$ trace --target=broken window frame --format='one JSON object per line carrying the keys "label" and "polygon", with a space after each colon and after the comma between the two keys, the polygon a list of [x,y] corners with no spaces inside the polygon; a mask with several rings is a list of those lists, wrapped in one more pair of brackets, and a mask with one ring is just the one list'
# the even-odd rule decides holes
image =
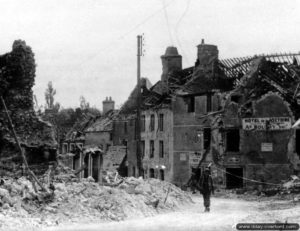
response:
{"label": "broken window frame", "polygon": [[69,152],[71,152],[75,151],[75,147],[76,147],[75,143],[70,143],[69,150]]}
{"label": "broken window frame", "polygon": [[62,154],[64,154],[68,153],[68,143],[63,143],[62,146]]}
{"label": "broken window frame", "polygon": [[164,144],[163,140],[160,140],[159,143],[159,156],[160,158],[164,158]]}
{"label": "broken window frame", "polygon": [[154,140],[150,140],[150,149],[149,158],[154,158]]}

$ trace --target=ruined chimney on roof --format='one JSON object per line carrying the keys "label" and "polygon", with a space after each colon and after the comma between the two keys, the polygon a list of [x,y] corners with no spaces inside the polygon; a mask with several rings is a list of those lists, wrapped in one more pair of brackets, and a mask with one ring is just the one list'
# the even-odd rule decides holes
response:
{"label": "ruined chimney on roof", "polygon": [[200,44],[196,47],[198,48],[197,55],[197,61],[195,66],[199,66],[198,65],[202,66],[206,66],[212,63],[213,60],[217,60],[218,58],[218,47],[214,45],[205,44],[204,39],[202,39]]}
{"label": "ruined chimney on roof", "polygon": [[104,115],[108,112],[112,110],[114,110],[115,104],[114,100],[113,102],[111,95],[110,97],[106,97],[106,99],[102,102],[103,104],[103,113]]}
{"label": "ruined chimney on roof", "polygon": [[182,70],[182,56],[180,55],[179,54],[177,49],[178,48],[170,46],[172,47],[167,47],[167,48],[164,55],[161,56],[163,71],[162,75],[161,76],[161,80],[165,82],[167,81],[168,75],[169,72],[177,70]]}

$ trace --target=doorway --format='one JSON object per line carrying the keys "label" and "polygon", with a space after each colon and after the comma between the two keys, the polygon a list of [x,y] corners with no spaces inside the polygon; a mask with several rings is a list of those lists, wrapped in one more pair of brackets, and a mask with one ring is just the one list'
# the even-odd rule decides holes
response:
{"label": "doorway", "polygon": [[243,168],[226,168],[226,187],[227,189],[242,188],[243,186]]}

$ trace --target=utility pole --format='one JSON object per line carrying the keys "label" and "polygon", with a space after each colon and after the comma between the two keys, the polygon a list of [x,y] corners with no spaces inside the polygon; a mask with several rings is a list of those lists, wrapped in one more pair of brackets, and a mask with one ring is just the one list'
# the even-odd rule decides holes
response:
{"label": "utility pole", "polygon": [[137,160],[138,176],[142,176],[143,174],[142,160],[141,145],[141,131],[140,127],[141,119],[141,57],[143,54],[143,36],[138,34],[137,39],[137,99],[136,118],[136,154]]}

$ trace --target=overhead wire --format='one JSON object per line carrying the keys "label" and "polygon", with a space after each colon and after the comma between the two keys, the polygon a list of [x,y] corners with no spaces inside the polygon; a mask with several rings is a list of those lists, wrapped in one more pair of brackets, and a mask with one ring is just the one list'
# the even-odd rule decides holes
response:
{"label": "overhead wire", "polygon": [[[166,9],[168,7],[174,2],[177,0],[173,0],[165,4],[164,5],[164,6],[153,13],[147,17],[139,23],[137,24],[129,30],[123,34],[119,36],[116,40],[117,41],[123,39],[134,31],[141,26],[147,22],[162,11]],[[111,46],[107,46],[101,50],[99,50],[93,55],[92,55],[85,60],[80,63],[79,65],[82,65],[88,61],[92,60],[93,59],[97,56],[102,52],[110,49],[111,48],[115,48],[115,43],[111,43],[113,44]]]}
{"label": "overhead wire", "polygon": [[188,0],[186,6],[186,7],[183,13],[176,24],[175,29],[175,34],[176,40],[178,45],[181,50],[184,57],[187,61],[189,64],[189,60],[183,48],[182,47],[180,40],[178,36],[178,29],[180,24],[186,15],[189,9],[191,2],[191,0]]}
{"label": "overhead wire", "polygon": [[165,0],[162,0],[162,2],[164,10],[164,14],[168,30],[170,42],[171,44],[169,45],[174,45],[172,36],[170,28],[169,20],[167,12],[165,5]]}

